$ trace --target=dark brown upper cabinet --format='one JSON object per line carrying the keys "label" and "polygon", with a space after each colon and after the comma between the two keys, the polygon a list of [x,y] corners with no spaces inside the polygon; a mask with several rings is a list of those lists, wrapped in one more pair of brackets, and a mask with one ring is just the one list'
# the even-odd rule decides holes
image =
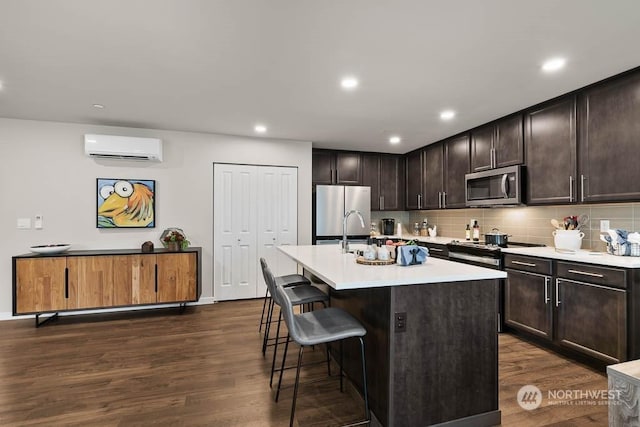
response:
{"label": "dark brown upper cabinet", "polygon": [[407,209],[437,209],[465,207],[465,174],[469,172],[469,135],[466,134],[430,145],[421,150],[410,153],[406,158],[407,172],[407,201],[406,205]]}
{"label": "dark brown upper cabinet", "polygon": [[469,134],[465,134],[445,141],[444,146],[444,168],[443,207],[448,208],[458,208],[465,207],[466,200],[465,193],[465,174],[470,173],[470,141]]}
{"label": "dark brown upper cabinet", "polygon": [[572,95],[531,109],[525,115],[525,160],[526,166],[527,204],[551,204],[572,203],[578,201],[577,173],[576,130],[576,98]]}
{"label": "dark brown upper cabinet", "polygon": [[473,130],[471,133],[471,168],[474,172],[520,164],[524,163],[523,130],[523,118],[522,114],[516,114]]}
{"label": "dark brown upper cabinet", "polygon": [[424,203],[424,195],[423,191],[424,183],[423,173],[424,165],[424,149],[421,149],[408,153],[405,158],[406,181],[405,182],[406,193],[405,203],[406,209],[410,210],[423,209]]}
{"label": "dark brown upper cabinet", "polygon": [[357,152],[353,152],[329,150],[313,150],[312,155],[312,183],[315,185],[330,185],[334,184],[347,185],[361,185],[361,154]]}
{"label": "dark brown upper cabinet", "polygon": [[640,131],[640,72],[635,73],[610,80],[586,89],[578,96],[578,110],[580,127],[578,151],[578,166],[579,174],[578,185],[581,191],[580,201],[585,202],[618,201],[638,200],[640,196],[640,169],[632,160],[638,158]]}
{"label": "dark brown upper cabinet", "polygon": [[371,211],[397,210],[404,210],[404,160],[402,156],[397,155],[374,153],[363,153],[361,161],[362,169],[361,173],[362,179],[362,185],[371,187]]}

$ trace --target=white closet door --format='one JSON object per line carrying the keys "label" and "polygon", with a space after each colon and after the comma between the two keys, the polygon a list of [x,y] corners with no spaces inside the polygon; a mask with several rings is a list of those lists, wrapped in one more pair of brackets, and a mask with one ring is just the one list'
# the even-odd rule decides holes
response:
{"label": "white closet door", "polygon": [[[297,245],[298,241],[297,228],[298,230],[297,217],[297,168],[280,168],[279,180],[280,198],[279,204],[278,229],[277,243],[282,246],[287,245]],[[278,274],[282,275],[289,274],[297,273],[297,264],[290,258],[278,251]]]}
{"label": "white closet door", "polygon": [[[259,207],[258,224],[258,258],[264,257],[276,276],[296,273],[297,269],[296,263],[275,248],[280,245],[297,245],[297,168],[283,167],[258,167],[258,203]],[[265,286],[258,261],[257,266],[259,276],[258,281],[257,296],[264,296]]]}
{"label": "white closet door", "polygon": [[257,191],[257,172],[255,166],[220,164],[214,164],[214,299],[219,300],[226,300],[256,297],[257,221],[256,197]]}

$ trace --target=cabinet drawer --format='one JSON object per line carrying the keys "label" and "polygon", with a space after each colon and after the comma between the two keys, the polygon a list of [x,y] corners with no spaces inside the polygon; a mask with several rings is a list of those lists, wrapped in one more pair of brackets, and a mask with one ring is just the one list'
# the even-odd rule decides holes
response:
{"label": "cabinet drawer", "polygon": [[626,271],[621,269],[583,264],[557,261],[557,277],[563,278],[620,288],[626,288]]}
{"label": "cabinet drawer", "polygon": [[505,254],[504,258],[505,264],[505,268],[531,272],[546,275],[552,275],[552,260],[540,258],[510,254]]}
{"label": "cabinet drawer", "polygon": [[418,245],[427,247],[429,251],[429,255],[433,257],[438,258],[448,259],[448,250],[446,245],[437,244],[431,243],[418,242]]}

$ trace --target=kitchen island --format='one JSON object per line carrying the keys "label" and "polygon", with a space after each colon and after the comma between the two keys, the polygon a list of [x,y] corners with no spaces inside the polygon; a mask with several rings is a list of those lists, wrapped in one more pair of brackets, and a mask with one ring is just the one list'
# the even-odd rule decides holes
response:
{"label": "kitchen island", "polygon": [[[449,426],[488,426],[500,424],[500,411],[498,407],[498,374],[497,308],[499,280],[507,277],[504,272],[429,257],[424,264],[406,267],[396,265],[374,266],[357,264],[353,254],[342,254],[338,246],[280,246],[280,250],[301,265],[305,274],[319,279],[329,286],[332,306],[344,308],[361,321],[368,330],[365,338],[369,399],[374,419],[372,425],[395,426],[421,426],[445,423]],[[343,368],[356,387],[361,390],[359,352],[356,343],[344,342]]]}

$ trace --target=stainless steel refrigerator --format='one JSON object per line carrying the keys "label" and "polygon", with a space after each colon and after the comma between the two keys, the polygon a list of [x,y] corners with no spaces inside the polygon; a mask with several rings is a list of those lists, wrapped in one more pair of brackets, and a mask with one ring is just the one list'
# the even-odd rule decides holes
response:
{"label": "stainless steel refrigerator", "polygon": [[314,203],[314,235],[315,243],[335,243],[343,237],[343,222],[345,213],[351,210],[358,210],[362,215],[366,226],[362,227],[357,215],[350,215],[347,224],[347,234],[350,239],[363,239],[369,236],[371,217],[371,188],[366,186],[317,185]]}

